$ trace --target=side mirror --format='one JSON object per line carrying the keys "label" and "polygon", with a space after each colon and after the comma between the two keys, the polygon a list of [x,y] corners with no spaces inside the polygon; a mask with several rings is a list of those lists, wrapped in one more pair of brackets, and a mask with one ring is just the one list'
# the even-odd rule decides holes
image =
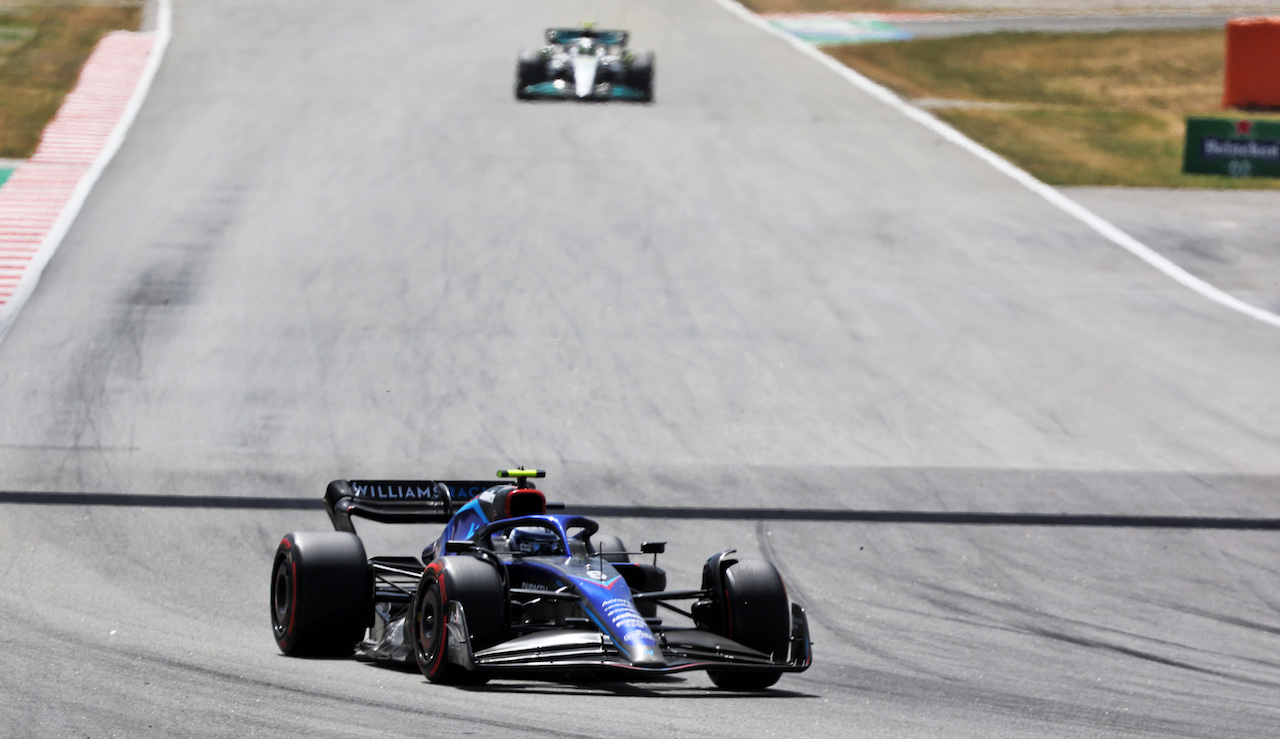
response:
{"label": "side mirror", "polygon": [[665,552],[665,546],[667,542],[663,541],[650,541],[642,543],[641,548],[641,553],[646,554],[660,554]]}
{"label": "side mirror", "polygon": [[459,554],[473,551],[476,547],[474,543],[468,540],[447,540],[444,549],[446,554]]}

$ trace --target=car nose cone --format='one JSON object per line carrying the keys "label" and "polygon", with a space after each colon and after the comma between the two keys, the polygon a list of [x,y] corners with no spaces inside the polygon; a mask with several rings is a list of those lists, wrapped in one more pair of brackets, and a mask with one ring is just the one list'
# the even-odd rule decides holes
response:
{"label": "car nose cone", "polygon": [[666,661],[659,649],[652,647],[639,648],[632,653],[632,663],[637,666],[642,667],[660,667],[666,665]]}
{"label": "car nose cone", "polygon": [[599,61],[594,55],[578,55],[573,58],[575,90],[576,97],[583,98],[589,96],[594,88]]}

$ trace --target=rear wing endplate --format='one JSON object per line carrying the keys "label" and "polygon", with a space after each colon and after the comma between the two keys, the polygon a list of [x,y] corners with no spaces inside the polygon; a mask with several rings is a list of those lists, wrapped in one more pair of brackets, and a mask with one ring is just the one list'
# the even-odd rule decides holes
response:
{"label": "rear wing endplate", "polygon": [[324,497],[325,508],[336,530],[356,533],[351,518],[355,516],[383,523],[448,523],[456,509],[489,488],[507,484],[490,480],[479,481],[465,480],[335,480],[328,484]]}

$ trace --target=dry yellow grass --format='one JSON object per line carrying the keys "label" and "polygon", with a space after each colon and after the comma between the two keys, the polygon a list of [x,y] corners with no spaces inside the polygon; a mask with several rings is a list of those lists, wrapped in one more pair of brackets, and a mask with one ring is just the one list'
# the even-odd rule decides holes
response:
{"label": "dry yellow grass", "polygon": [[1240,180],[1180,174],[1185,117],[1189,115],[1237,115],[1221,109],[1224,33],[1219,30],[1086,33],[1082,34],[1005,33],[882,44],[852,45],[825,49],[837,59],[908,97],[1014,104],[1014,109],[948,108],[939,114],[959,129],[1051,184],[1273,188],[1280,183],[1261,179]]}
{"label": "dry yellow grass", "polygon": [[746,6],[757,13],[839,12],[899,11],[903,9],[893,0],[739,0]]}
{"label": "dry yellow grass", "polygon": [[1185,31],[1119,32],[1096,34],[1001,33],[886,44],[851,45],[827,49],[833,56],[915,97],[941,97],[1008,102],[1094,106],[1132,110],[1212,110],[1219,107],[1222,93],[1224,34],[1220,29]]}
{"label": "dry yellow grass", "polygon": [[0,37],[6,40],[0,52],[0,158],[27,158],[34,152],[43,129],[56,113],[63,99],[77,81],[81,67],[102,35],[114,29],[137,29],[141,16],[140,3],[130,0],[127,4],[121,2],[73,4],[58,2],[27,6],[5,5],[0,11]]}

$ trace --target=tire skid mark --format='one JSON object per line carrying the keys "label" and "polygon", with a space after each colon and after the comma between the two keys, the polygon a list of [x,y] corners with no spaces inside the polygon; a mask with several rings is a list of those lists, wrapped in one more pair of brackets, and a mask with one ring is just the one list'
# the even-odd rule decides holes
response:
{"label": "tire skid mark", "polygon": [[[1019,718],[1053,727],[1042,731],[1047,737],[1063,726],[1083,728],[1079,735],[1115,735],[1120,731],[1142,735],[1162,737],[1175,736],[1215,738],[1221,734],[1203,731],[1152,713],[1122,713],[1064,699],[1029,695],[952,680],[937,680],[857,667],[848,667],[834,672],[828,671],[820,676],[802,673],[792,676],[792,680],[804,684],[812,684],[826,690],[837,688],[844,692],[876,697],[879,701],[911,706],[924,696],[933,705],[957,713],[975,713],[988,717],[995,714]],[[1035,736],[1040,732],[1028,731],[1020,735]]]}
{"label": "tire skid mark", "polygon": [[[1071,627],[1140,641],[1158,647],[1226,657],[1273,670],[1278,664],[1268,660],[1237,655],[1233,656],[1180,643],[1073,618],[1054,616],[1004,600],[936,585],[925,586],[940,595],[936,597],[925,596],[925,600],[940,610],[954,610],[968,615],[973,619],[959,621],[979,627],[1045,638],[1088,648],[1108,651],[1245,684],[1271,688],[1280,687],[1280,682],[1256,678],[1200,666],[1187,661],[1124,645],[1101,638],[1068,633],[1064,627]],[[1057,629],[1025,623],[1006,623],[992,614],[962,607],[958,602],[965,600],[981,603],[1003,611],[1011,611],[1026,618],[1059,624]]]}
{"label": "tire skid mark", "polygon": [[[287,685],[278,680],[251,677],[244,671],[229,671],[155,654],[147,654],[132,646],[111,647],[66,633],[57,634],[57,642],[73,648],[79,659],[83,660],[86,653],[94,653],[105,659],[116,659],[136,669],[139,662],[200,679],[251,688],[265,692],[325,701],[338,706],[349,706],[352,698],[339,690]],[[516,732],[529,731],[536,727],[526,724],[457,711],[441,710],[438,706],[410,705],[361,698],[361,708],[392,712],[414,717],[425,717],[457,721]],[[558,736],[587,738],[596,734],[566,733],[557,729]]]}
{"label": "tire skid mark", "polygon": [[818,600],[810,597],[798,583],[798,579],[785,564],[770,540],[768,526],[769,522],[761,520],[755,527],[756,538],[761,556],[776,567],[781,575],[791,599],[805,607],[807,617],[846,643],[883,660],[888,664],[894,664],[919,675],[941,680],[946,678],[943,674],[906,659],[901,655],[878,646],[870,639],[858,634],[846,623],[838,618],[832,617],[817,607]]}

